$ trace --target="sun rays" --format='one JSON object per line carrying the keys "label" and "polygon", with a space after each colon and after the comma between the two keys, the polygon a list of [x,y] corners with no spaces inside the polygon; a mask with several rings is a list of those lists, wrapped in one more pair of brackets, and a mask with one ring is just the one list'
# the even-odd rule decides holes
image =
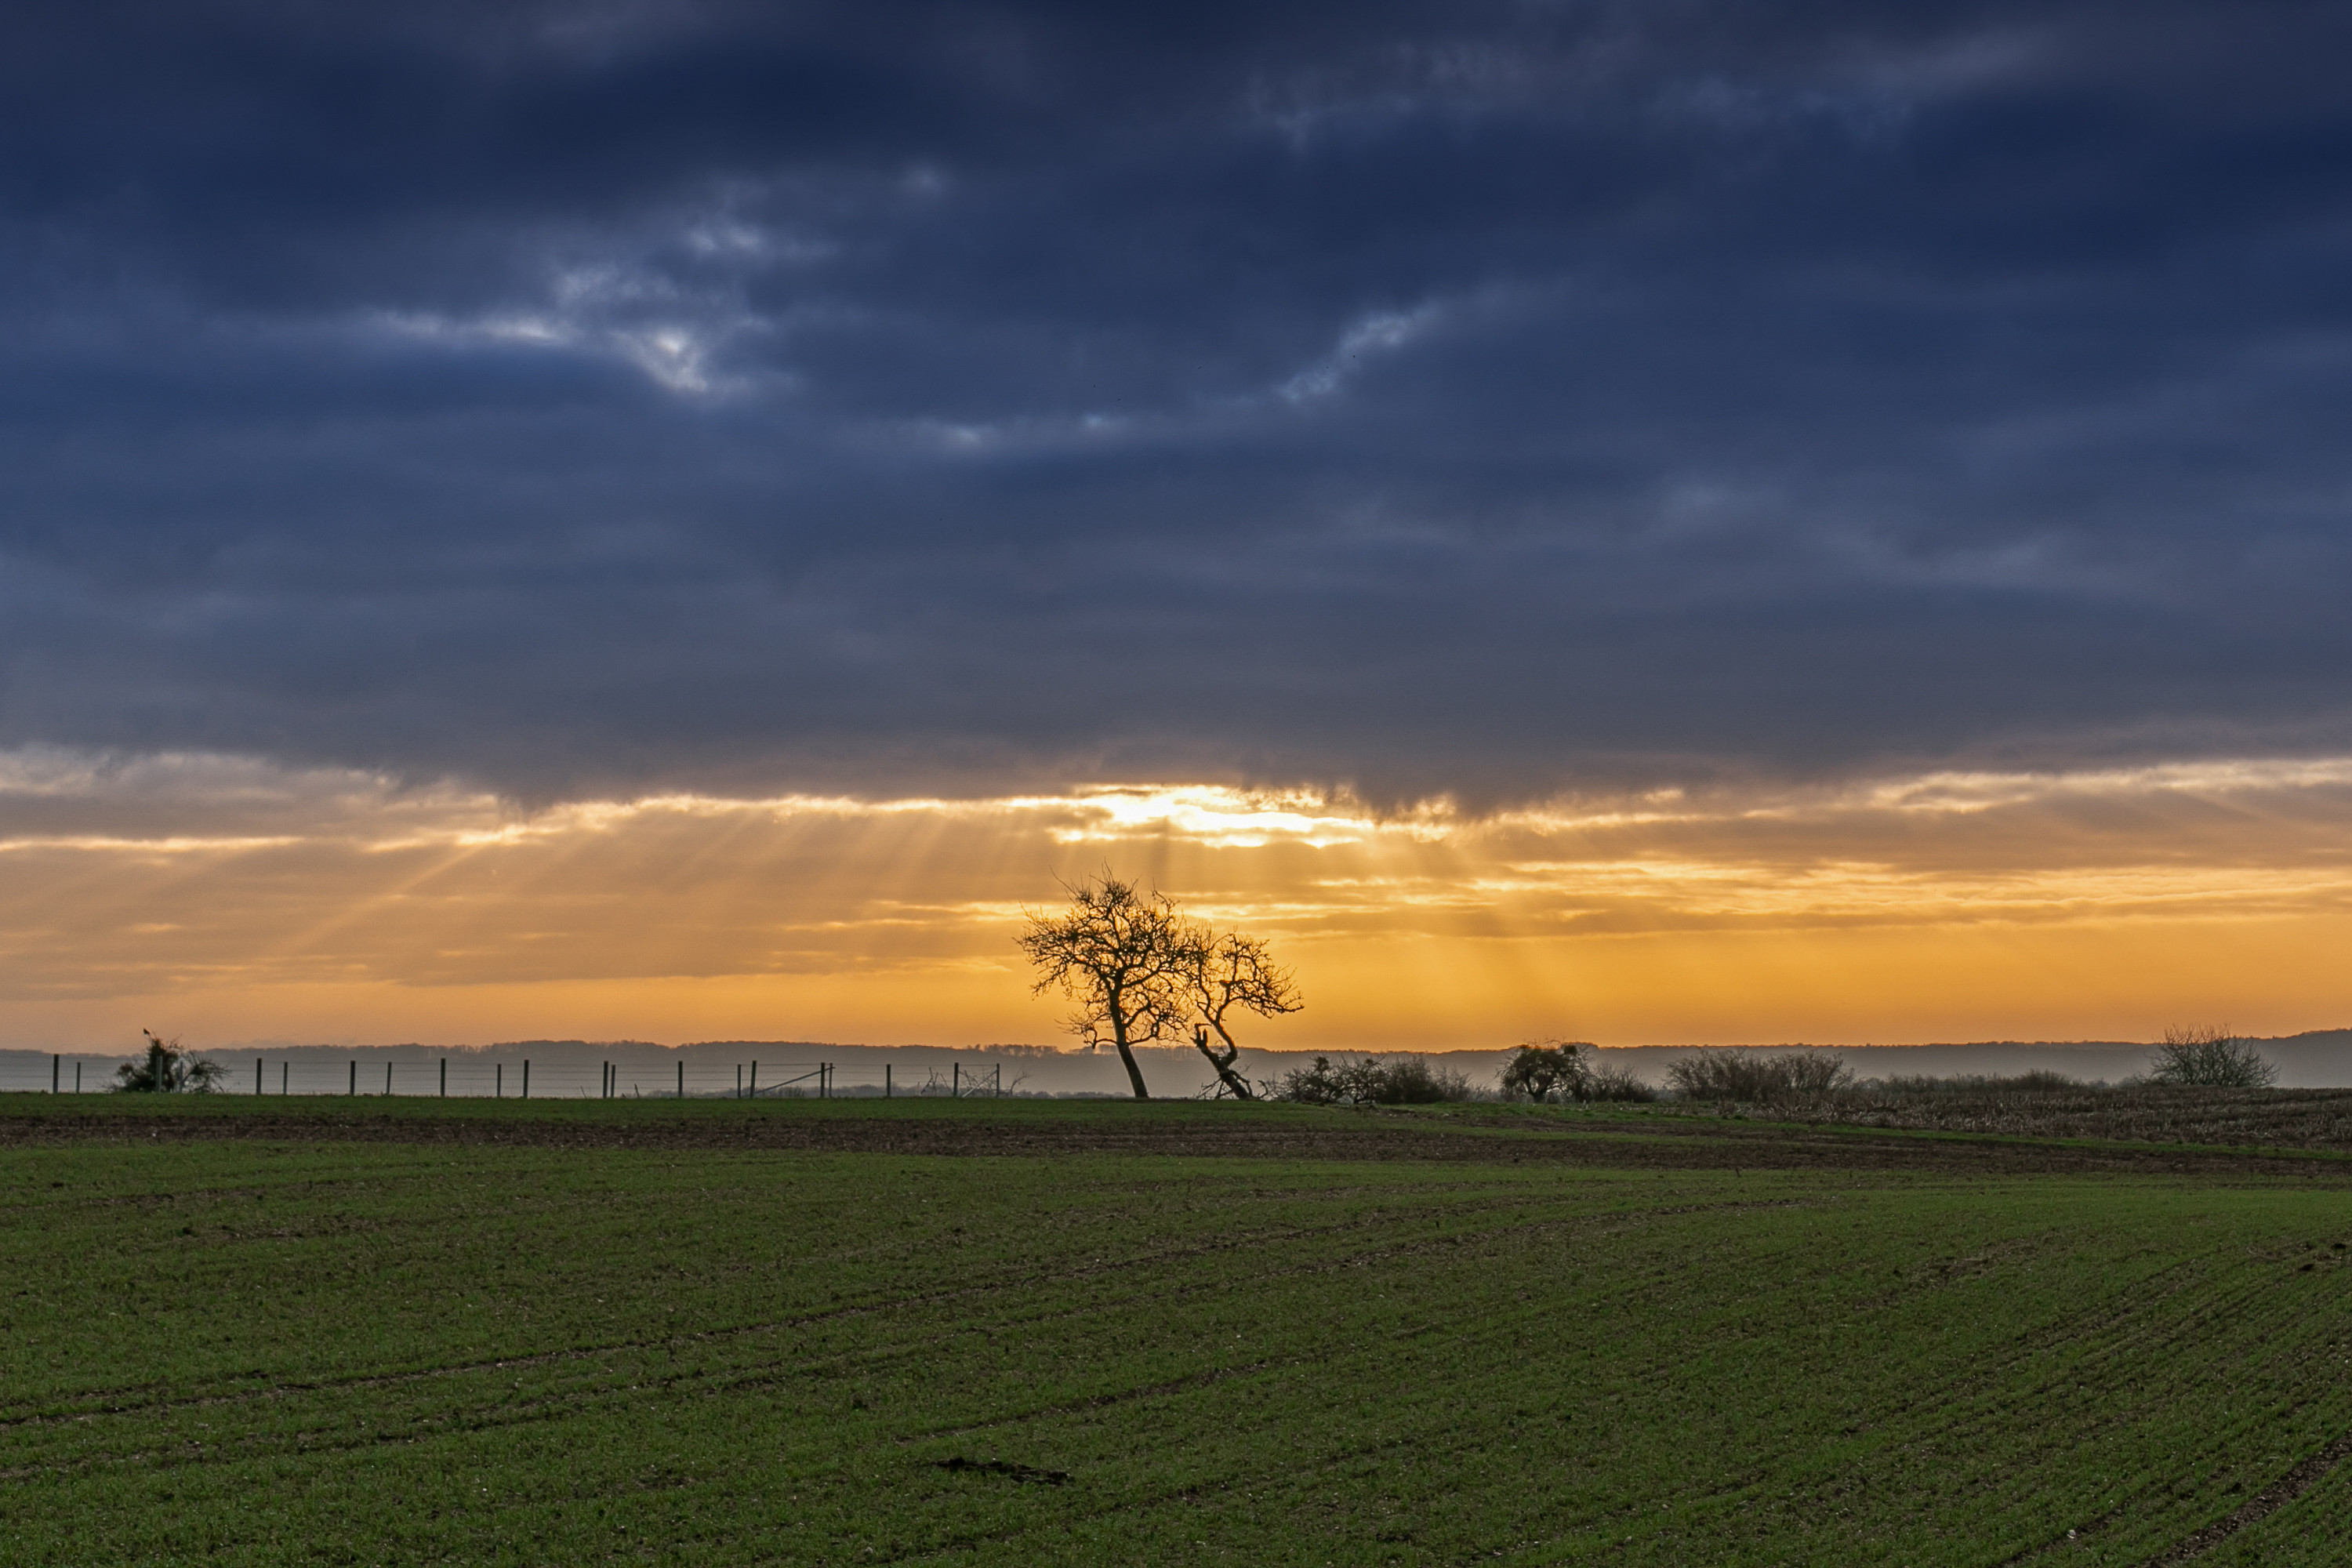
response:
{"label": "sun rays", "polygon": [[[517,812],[481,794],[200,757],[78,769],[53,756],[0,766],[0,864],[8,867],[0,974],[22,1042],[109,1038],[123,1008],[163,1010],[214,1036],[733,1035],[887,1039],[1053,1038],[1051,1010],[1028,1001],[1008,939],[1022,911],[1105,864],[1154,879],[1206,917],[1277,938],[1316,1005],[1275,1027],[1296,1046],[1490,1044],[1548,1032],[1622,1040],[1738,1037],[1877,1038],[2146,1030],[2189,996],[2276,1029],[2336,1021],[2331,954],[2352,928],[2352,761],[2328,759],[2045,775],[1943,773],[1826,784],[1555,800],[1479,816],[1440,801],[1379,812],[1345,793],[1206,784],[1113,784],[988,799],[659,795]],[[161,809],[172,832],[137,834]]]}

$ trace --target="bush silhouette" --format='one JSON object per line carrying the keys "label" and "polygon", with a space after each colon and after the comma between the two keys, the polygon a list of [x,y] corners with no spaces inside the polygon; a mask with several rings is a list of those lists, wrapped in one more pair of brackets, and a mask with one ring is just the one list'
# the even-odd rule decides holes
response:
{"label": "bush silhouette", "polygon": [[213,1061],[195,1059],[181,1048],[177,1037],[167,1042],[142,1029],[149,1046],[144,1059],[123,1064],[117,1071],[113,1092],[208,1093],[215,1090],[221,1068]]}
{"label": "bush silhouette", "polygon": [[1556,1095],[1562,1100],[1650,1100],[1655,1093],[1629,1069],[1616,1066],[1601,1066],[1586,1052],[1597,1052],[1597,1047],[1576,1042],[1523,1043],[1503,1070],[1499,1085],[1507,1098],[1520,1095],[1542,1104]]}
{"label": "bush silhouette", "polygon": [[1356,1105],[1434,1103],[1472,1099],[1475,1093],[1464,1074],[1454,1070],[1433,1068],[1421,1057],[1407,1056],[1389,1064],[1371,1057],[1334,1065],[1328,1057],[1317,1057],[1310,1067],[1294,1069],[1273,1086],[1275,1098],[1300,1103]]}
{"label": "bush silhouette", "polygon": [[1803,1051],[1785,1051],[1769,1057],[1738,1049],[1707,1049],[1674,1064],[1666,1070],[1670,1086],[1685,1100],[1758,1102],[1827,1093],[1844,1088],[1851,1082],[1851,1070],[1835,1057]]}
{"label": "bush silhouette", "polygon": [[2146,1080],[2152,1084],[2220,1088],[2258,1089],[2272,1087],[2276,1078],[2276,1068],[2257,1051],[2251,1042],[2220,1027],[2168,1027],[2158,1046],[2157,1058]]}

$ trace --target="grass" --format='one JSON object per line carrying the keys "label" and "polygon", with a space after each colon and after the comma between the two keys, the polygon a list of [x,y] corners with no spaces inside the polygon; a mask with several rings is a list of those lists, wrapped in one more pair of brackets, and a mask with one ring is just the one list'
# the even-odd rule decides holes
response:
{"label": "grass", "polygon": [[1890,1129],[2076,1137],[2247,1147],[2294,1147],[2352,1152],[2352,1089],[2235,1089],[2162,1085],[2096,1086],[2066,1081],[1962,1080],[1864,1083],[1833,1093],[1788,1097],[1759,1106],[1687,1105],[1669,1108],[1673,1115],[1759,1115],[1782,1121],[1849,1124]]}
{"label": "grass", "polygon": [[[235,1104],[31,1101],[0,1115],[100,1118],[110,1135],[1,1148],[0,1552],[9,1563],[1948,1563],[2149,1562],[2240,1510],[2352,1431],[2352,1217],[2332,1165],[2317,1179],[1679,1169],[1505,1162],[1522,1139],[1482,1129],[1483,1159],[1330,1162],[1096,1152],[952,1157],[780,1150],[144,1137],[235,1127]],[[1352,1113],[1276,1108],[915,1102],[894,1106],[568,1104],[507,1111],[554,1126],[728,1125],[728,1117],[919,1120],[971,1130],[1361,1126]],[[2213,1563],[2331,1563],[2352,1464],[2216,1543]],[[365,1112],[424,1125],[478,1107],[388,1100]]]}

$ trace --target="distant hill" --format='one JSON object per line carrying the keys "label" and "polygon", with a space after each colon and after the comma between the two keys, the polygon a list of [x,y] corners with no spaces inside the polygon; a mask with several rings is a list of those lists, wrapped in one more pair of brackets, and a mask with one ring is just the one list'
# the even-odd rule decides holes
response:
{"label": "distant hill", "polygon": [[[1115,1053],[1012,1043],[959,1047],[768,1040],[704,1041],[672,1047],[651,1042],[539,1039],[472,1046],[411,1044],[364,1047],[253,1042],[208,1049],[226,1068],[231,1092],[250,1092],[259,1058],[264,1092],[383,1092],[388,1068],[397,1093],[438,1093],[445,1059],[450,1093],[520,1092],[523,1062],[530,1062],[534,1096],[595,1093],[609,1062],[623,1094],[674,1091],[682,1062],[690,1093],[721,1093],[739,1081],[769,1089],[789,1080],[814,1085],[820,1063],[840,1090],[878,1089],[887,1079],[896,1093],[1001,1081],[1008,1091],[1125,1095],[1129,1087]],[[1992,1075],[2049,1069],[2088,1080],[2118,1081],[2145,1070],[2153,1048],[2143,1041],[1992,1041],[1838,1047],[1759,1043],[1743,1048],[1826,1050],[1839,1055],[1859,1077]],[[2282,1087],[2352,1087],[2352,1029],[2331,1029],[2257,1040],[2261,1050],[2279,1068]],[[1184,1096],[1207,1090],[1213,1079],[1205,1061],[1189,1047],[1155,1047],[1138,1052],[1148,1082],[1156,1095]],[[1604,1047],[1607,1058],[1656,1084],[1675,1060],[1716,1046],[1650,1045]],[[47,1089],[52,1078],[47,1052],[0,1050],[0,1089]],[[1240,1066],[1254,1079],[1273,1079],[1319,1056],[1363,1055],[1326,1047],[1318,1051],[1244,1051]],[[1509,1051],[1499,1048],[1421,1053],[1480,1082],[1492,1080]],[[101,1088],[123,1055],[68,1052],[60,1077],[68,1089],[79,1060],[87,1089]]]}

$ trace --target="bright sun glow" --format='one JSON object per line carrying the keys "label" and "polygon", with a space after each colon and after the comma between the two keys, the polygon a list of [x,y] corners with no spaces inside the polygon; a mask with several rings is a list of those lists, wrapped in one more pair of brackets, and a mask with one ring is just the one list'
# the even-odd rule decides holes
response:
{"label": "bright sun glow", "polygon": [[1652,793],[1472,816],[1440,801],[1382,814],[1347,795],[1175,783],[979,800],[666,795],[514,814],[488,795],[201,756],[104,765],[52,752],[0,758],[0,850],[9,1044],[109,1042],[152,1021],[216,1038],[783,1037],[956,1042],[1055,1038],[1055,1005],[1030,998],[1010,938],[1026,910],[1105,867],[1156,883],[1202,916],[1265,933],[1298,971],[1310,1007],[1268,1028],[1267,1046],[1493,1046],[1543,1033],[1637,1041],[2138,1037],[2179,1016],[2222,1017],[2277,1031],[2343,1023],[2332,958],[2352,930],[2352,760],[2224,763],[2067,774],[1938,773],[1806,790]]}

